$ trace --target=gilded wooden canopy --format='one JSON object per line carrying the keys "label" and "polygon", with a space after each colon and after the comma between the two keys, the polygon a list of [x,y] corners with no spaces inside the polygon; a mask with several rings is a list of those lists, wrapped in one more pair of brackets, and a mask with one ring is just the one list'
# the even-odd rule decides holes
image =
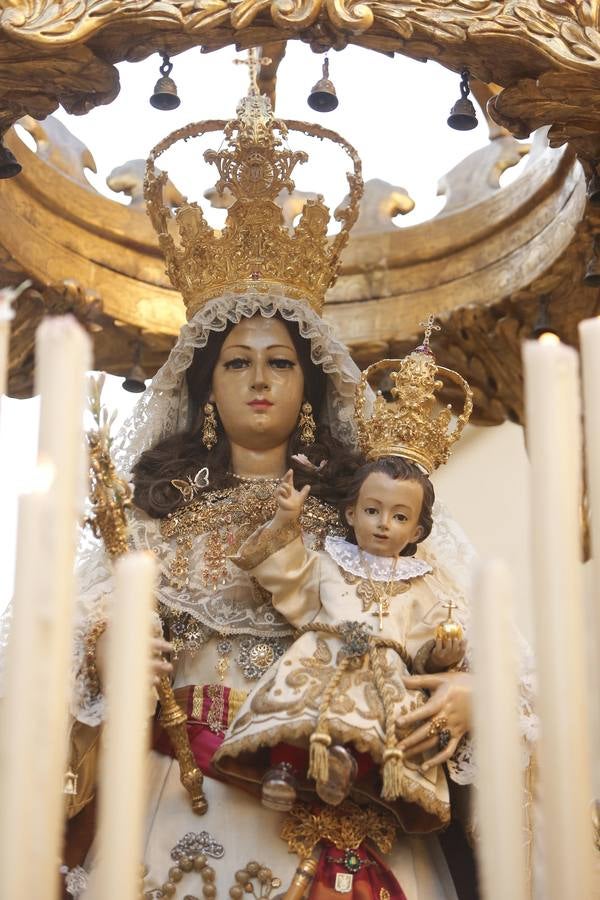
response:
{"label": "gilded wooden canopy", "polygon": [[[33,328],[44,311],[73,310],[95,335],[96,366],[124,374],[138,345],[148,371],[161,364],[183,319],[183,305],[167,281],[155,239],[140,203],[125,207],[95,193],[81,176],[84,147],[78,155],[51,121],[35,124],[61,105],[78,114],[114,99],[119,89],[116,62],[138,60],[164,48],[173,54],[197,45],[208,51],[228,45],[267,47],[272,62],[261,71],[262,85],[272,93],[284,42],[297,37],[319,51],[352,43],[378,51],[434,60],[456,71],[469,67],[494,123],[490,144],[447,176],[445,210],[428,223],[398,230],[390,220],[405,200],[392,185],[369,183],[359,223],[343,258],[341,276],[328,296],[325,313],[361,363],[408,348],[425,310],[439,316],[446,325],[435,347],[442,363],[460,369],[474,386],[476,421],[492,424],[522,417],[519,344],[544,309],[565,340],[575,343],[577,320],[600,312],[594,279],[583,282],[600,225],[600,213],[587,201],[586,186],[600,159],[600,3],[596,0],[323,0],[82,0],[72,2],[0,0],[0,132],[24,167],[20,177],[0,182],[0,286],[30,276],[35,284],[19,299],[13,333],[10,391],[20,397],[31,391]],[[518,180],[499,191],[498,174],[518,160],[524,148],[514,140],[536,131],[528,164]],[[22,117],[39,145],[33,154],[9,128]],[[134,201],[141,180],[134,168],[123,173]]]}

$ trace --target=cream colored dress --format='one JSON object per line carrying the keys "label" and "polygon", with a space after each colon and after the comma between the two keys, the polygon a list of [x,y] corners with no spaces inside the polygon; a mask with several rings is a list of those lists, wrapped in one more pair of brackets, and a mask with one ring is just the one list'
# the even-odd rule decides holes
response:
{"label": "cream colored dress", "polygon": [[[298,629],[307,629],[263,676],[237,713],[214,760],[217,769],[236,781],[259,780],[269,756],[258,751],[282,743],[308,747],[310,736],[324,724],[333,743],[347,744],[370,755],[376,766],[355,784],[354,798],[385,803],[406,832],[425,833],[448,823],[450,816],[448,789],[443,767],[435,767],[423,775],[418,768],[422,758],[403,763],[398,801],[382,801],[379,769],[390,741],[382,702],[386,695],[392,723],[427,699],[423,693],[405,688],[402,678],[413,671],[413,658],[428,655],[437,625],[447,617],[446,595],[426,561],[404,556],[395,561],[365,553],[341,538],[327,538],[324,551],[307,550],[297,530],[262,527],[244,543],[234,561],[272,594],[274,608]],[[366,639],[370,646],[352,656],[352,642],[360,648]],[[312,789],[314,782],[300,781],[301,791]],[[390,745],[397,744],[395,732]],[[346,656],[346,667],[339,668]]]}
{"label": "cream colored dress", "polygon": [[[280,833],[287,816],[263,808],[256,797],[234,784],[206,776],[203,787],[210,807],[202,818],[193,813],[187,793],[181,784],[178,762],[171,757],[154,751],[150,751],[147,774],[148,796],[143,860],[147,870],[144,886],[146,900],[158,900],[158,890],[174,864],[173,852],[188,835],[193,835],[198,845],[206,846],[210,864],[215,868],[218,898],[226,898],[230,887],[235,883],[235,873],[251,859],[269,867],[285,888],[291,883],[299,858],[290,852]],[[192,539],[190,582],[199,607],[207,607],[201,615],[213,632],[197,647],[190,640],[181,651],[175,663],[174,687],[216,684],[220,655],[220,639],[214,628],[221,632],[229,626],[230,631],[241,621],[247,634],[245,619],[251,617],[256,631],[264,618],[264,634],[277,634],[266,610],[262,609],[249,574],[229,563],[229,580],[215,592],[202,590],[201,578],[206,542],[205,534]],[[385,860],[402,886],[409,900],[458,900],[446,862],[435,835],[413,836],[399,834]],[[159,561],[161,573],[160,596],[169,596],[168,580],[169,566],[176,549],[175,540],[165,541],[160,530],[160,523],[133,509],[131,532],[136,548],[154,553]],[[100,562],[93,572],[93,584],[80,593],[78,643],[83,653],[85,634],[91,623],[102,617],[113,588],[113,578],[109,566]],[[100,724],[104,714],[104,697],[88,697],[85,683],[78,677],[72,713],[79,719],[91,725]],[[236,659],[236,648],[224,684],[233,691],[245,694],[253,685]],[[178,886],[177,897],[202,897],[202,883],[199,874],[192,872]],[[93,867],[94,853],[92,849],[85,868]],[[80,668],[79,655],[74,667]]]}
{"label": "cream colored dress", "polygon": [[[181,617],[181,629],[171,635],[182,643],[175,665],[174,686],[177,690],[189,685],[223,687],[243,695],[253,687],[246,659],[260,642],[277,654],[293,630],[260,595],[248,574],[230,564],[227,579],[214,591],[206,591],[201,576],[208,559],[209,534],[191,536],[189,584],[179,590],[170,584],[169,571],[178,549],[176,539],[163,537],[159,522],[134,509],[131,521],[131,547],[154,553],[160,568],[157,594],[162,609]],[[353,418],[354,391],[360,373],[345,347],[336,338],[331,329],[306,303],[287,298],[282,290],[230,292],[208,303],[184,326],[166,362],[143,395],[113,444],[116,468],[128,478],[141,454],[164,438],[191,427],[193,407],[188,401],[186,374],[196,350],[204,347],[212,334],[251,316],[280,314],[286,321],[296,322],[304,339],[310,343],[312,361],[326,372],[327,385],[320,419],[345,446],[356,446]],[[210,809],[204,817],[195,816],[180,781],[178,763],[171,757],[151,750],[147,775],[148,796],[143,860],[148,870],[144,887],[146,900],[155,900],[174,860],[173,852],[190,833],[208,848],[209,861],[216,871],[217,897],[227,897],[237,871],[250,859],[269,866],[286,888],[291,882],[298,859],[280,835],[285,816],[263,808],[256,798],[233,784],[207,777],[204,786]],[[104,616],[114,588],[112,569],[102,548],[94,543],[82,550],[79,566],[80,585],[73,671],[74,685],[72,712],[76,719],[96,728],[104,719],[104,697],[92,695],[80,674],[87,633]],[[386,859],[410,900],[456,900],[456,893],[436,836],[409,837],[400,834]],[[468,584],[474,556],[473,548],[445,511],[436,503],[432,535],[419,546],[418,555],[426,558],[435,572],[445,564],[464,587]],[[448,766],[450,777],[461,785],[471,783],[476,776],[470,740],[464,740]],[[530,665],[521,674],[522,728],[528,745],[533,738]],[[176,897],[203,896],[200,876],[193,872],[177,885]],[[231,665],[221,682],[218,678],[224,637],[232,642]],[[0,622],[0,647],[6,641]],[[85,866],[93,863],[93,850]]]}

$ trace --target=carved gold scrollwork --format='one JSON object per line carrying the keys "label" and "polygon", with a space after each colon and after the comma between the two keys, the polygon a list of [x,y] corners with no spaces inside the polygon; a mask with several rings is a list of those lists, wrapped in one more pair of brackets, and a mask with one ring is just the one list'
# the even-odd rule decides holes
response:
{"label": "carved gold scrollwork", "polygon": [[260,13],[269,8],[271,0],[244,0],[235,6],[231,12],[231,23],[233,28],[237,30],[241,30],[251,25]]}
{"label": "carved gold scrollwork", "polygon": [[322,0],[273,0],[271,7],[271,13],[273,21],[277,26],[286,29],[300,30],[311,26],[318,19],[322,6]]}
{"label": "carved gold scrollwork", "polygon": [[[584,158],[591,158],[598,149],[600,111],[581,90],[571,91],[570,78],[581,73],[595,99],[600,89],[600,0],[75,0],[59,3],[49,0],[0,0],[0,132],[26,112],[41,118],[61,103],[70,111],[82,113],[100,103],[111,102],[118,90],[118,73],[106,60],[141,59],[162,46],[166,30],[172,54],[197,42],[210,49],[233,43],[242,46],[299,36],[317,50],[342,49],[348,41],[386,52],[403,52],[421,58],[433,58],[454,69],[467,65],[480,79],[510,86],[511,97],[494,101],[493,112],[508,129],[523,136],[541,125],[555,125],[551,137],[554,142],[570,140]],[[557,99],[547,97],[549,76],[556,77]],[[131,23],[145,35],[133,45]]]}
{"label": "carved gold scrollwork", "polygon": [[548,122],[552,122],[548,137],[551,146],[560,146],[568,139],[582,157],[589,159],[599,158],[600,154],[600,133],[597,120],[600,116],[600,97],[597,85],[592,82],[587,73],[574,71],[567,73],[548,72],[536,79],[525,79],[506,89],[491,100],[488,108],[492,117],[497,123],[506,125],[519,137],[525,137],[530,131]]}
{"label": "carved gold scrollwork", "polygon": [[374,14],[371,4],[363,2],[354,2],[354,0],[326,0],[326,7],[331,21],[334,27],[342,31],[348,31],[356,34],[360,34],[370,29],[374,21]]}

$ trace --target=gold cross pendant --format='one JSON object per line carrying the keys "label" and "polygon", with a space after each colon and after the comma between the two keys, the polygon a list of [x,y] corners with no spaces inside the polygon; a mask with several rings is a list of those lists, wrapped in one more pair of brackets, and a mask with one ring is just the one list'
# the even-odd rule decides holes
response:
{"label": "gold cross pendant", "polygon": [[383,629],[383,618],[389,616],[389,611],[390,603],[389,598],[385,597],[386,598],[377,599],[378,607],[377,611],[372,614],[379,617],[379,630],[382,631]]}

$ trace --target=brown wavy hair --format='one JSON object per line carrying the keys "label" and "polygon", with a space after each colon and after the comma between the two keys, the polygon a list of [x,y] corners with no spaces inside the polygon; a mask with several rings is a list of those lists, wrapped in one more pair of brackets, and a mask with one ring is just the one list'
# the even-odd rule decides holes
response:
{"label": "brown wavy hair", "polygon": [[[223,331],[211,333],[205,346],[196,350],[191,364],[185,373],[189,394],[191,427],[165,439],[142,454],[133,468],[134,504],[154,518],[163,518],[183,504],[182,494],[170,483],[172,479],[191,477],[203,466],[209,467],[210,490],[232,485],[230,446],[217,414],[217,443],[210,451],[201,442],[204,419],[203,407],[210,395],[212,374],[224,342],[235,323],[229,323]],[[311,342],[302,337],[295,322],[290,322],[277,315],[290,334],[304,375],[304,396],[311,403],[317,427],[316,442],[306,447],[301,441],[298,426],[290,437],[287,456],[288,467],[294,469],[294,481],[298,488],[310,483],[314,495],[332,503],[336,497],[330,486],[330,480],[324,477],[328,472],[330,461],[336,460],[336,468],[344,468],[346,459],[350,459],[353,454],[332,436],[328,428],[318,424],[327,386],[325,372],[311,360]],[[290,458],[299,453],[304,454],[316,467],[324,459],[327,463],[318,475]]]}
{"label": "brown wavy hair", "polygon": [[[405,556],[413,556],[417,548],[417,544],[429,536],[433,525],[432,510],[435,499],[434,488],[428,476],[415,464],[401,457],[384,457],[375,461],[367,462],[356,454],[353,458],[342,464],[335,476],[335,485],[336,503],[340,517],[346,525],[345,513],[349,506],[353,506],[357,501],[361,486],[370,474],[381,472],[394,479],[414,481],[421,485],[423,490],[423,501],[418,523],[424,532],[418,542],[407,544],[400,555]],[[351,542],[356,543],[356,538],[352,527],[347,525]]]}

